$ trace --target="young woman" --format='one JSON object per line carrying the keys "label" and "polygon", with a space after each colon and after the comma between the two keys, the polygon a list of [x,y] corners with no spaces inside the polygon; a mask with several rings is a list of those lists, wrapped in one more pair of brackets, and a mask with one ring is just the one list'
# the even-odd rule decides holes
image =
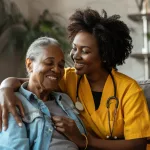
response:
{"label": "young woman", "polygon": [[[66,68],[63,78],[60,82],[60,86],[61,90],[69,95],[73,101],[76,107],[80,111],[80,115],[89,133],[88,138],[88,146],[95,150],[96,149],[111,150],[146,150],[146,140],[150,135],[150,119],[147,104],[142,90],[135,80],[117,71],[117,66],[123,64],[131,52],[132,48],[132,42],[127,25],[123,22],[119,20],[120,16],[118,15],[114,15],[109,18],[104,10],[101,16],[97,11],[88,8],[84,10],[76,10],[74,14],[70,18],[70,23],[68,27],[69,37],[72,43],[71,56],[74,62],[74,68]],[[3,123],[7,128],[7,111],[10,111],[15,117],[18,123],[20,122],[14,106],[19,106],[21,112],[24,112],[19,100],[15,98],[13,91],[24,81],[23,79],[9,78],[2,83],[1,96],[2,94],[1,103],[1,108],[3,115]],[[55,119],[54,117],[53,121],[56,126],[65,128],[67,130],[66,122],[63,118]]]}
{"label": "young woman", "polygon": [[[26,67],[29,77],[29,81],[24,83],[20,86],[19,91],[15,93],[22,103],[24,107],[25,111],[25,115],[23,119],[23,124],[22,128],[18,128],[16,123],[11,114],[9,117],[9,127],[7,131],[0,132],[0,150],[63,150],[78,150],[78,146],[81,148],[85,148],[86,144],[86,140],[82,133],[85,134],[85,129],[81,121],[75,112],[72,101],[70,99],[66,94],[56,92],[52,92],[57,89],[58,83],[62,77],[64,73],[64,66],[65,62],[63,53],[57,41],[54,39],[46,37],[42,37],[34,41],[29,48],[26,55]],[[58,120],[60,116],[66,120],[68,127],[64,134],[60,133],[65,129],[61,127],[54,126],[52,119],[54,115],[58,116],[53,118]],[[67,133],[72,134],[71,124],[73,127],[75,123],[77,128],[73,128],[74,134],[73,132],[74,138],[72,135],[71,141],[67,138],[71,137]]]}

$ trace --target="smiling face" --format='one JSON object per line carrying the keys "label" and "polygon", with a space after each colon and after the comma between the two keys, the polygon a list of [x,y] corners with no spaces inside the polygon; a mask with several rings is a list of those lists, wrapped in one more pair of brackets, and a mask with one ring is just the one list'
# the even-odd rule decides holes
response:
{"label": "smiling face", "polygon": [[87,32],[81,31],[83,32],[79,32],[75,37],[73,41],[71,53],[70,53],[72,58],[74,62],[74,66],[76,70],[76,73],[79,75],[87,74],[88,75],[92,74],[98,71],[102,66],[99,54],[99,49],[96,38],[91,34]]}
{"label": "smiling face", "polygon": [[62,51],[59,47],[54,45],[51,45],[49,46],[43,50],[41,50],[41,54],[34,60],[33,61],[28,58],[26,61],[26,64],[28,72],[30,72],[30,76],[29,83],[36,85],[36,86],[45,90],[53,91],[53,90],[57,89],[58,85],[58,84],[60,80],[63,76],[64,72],[64,67],[65,63],[64,59],[64,55]]}

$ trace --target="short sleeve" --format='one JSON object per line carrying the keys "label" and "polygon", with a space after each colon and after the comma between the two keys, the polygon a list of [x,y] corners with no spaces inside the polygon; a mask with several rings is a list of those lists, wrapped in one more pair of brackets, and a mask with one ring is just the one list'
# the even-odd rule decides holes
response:
{"label": "short sleeve", "polygon": [[123,104],[124,122],[125,126],[124,127],[124,133],[125,139],[132,139],[139,138],[150,137],[150,118],[149,114],[148,107],[144,94],[141,88],[135,83],[133,83],[131,87],[129,89],[124,98]]}

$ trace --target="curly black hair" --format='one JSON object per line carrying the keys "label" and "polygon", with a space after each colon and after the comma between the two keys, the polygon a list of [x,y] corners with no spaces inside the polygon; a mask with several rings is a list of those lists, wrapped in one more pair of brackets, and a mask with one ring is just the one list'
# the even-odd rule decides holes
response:
{"label": "curly black hair", "polygon": [[132,44],[132,38],[131,38],[129,29],[126,24],[122,21],[118,20],[121,18],[120,17],[119,15],[115,15],[108,17],[107,18],[107,14],[105,10],[102,11],[102,15],[101,15],[95,10],[89,9],[91,8],[87,8],[83,10],[81,9],[77,9],[73,15],[69,18],[70,22],[68,26],[69,39],[72,41],[78,32],[82,30],[90,33],[95,36],[98,42],[99,48],[99,52],[102,62],[104,62],[104,66],[108,68],[116,68],[117,65],[121,65],[125,63],[125,59],[129,56],[133,47]]}

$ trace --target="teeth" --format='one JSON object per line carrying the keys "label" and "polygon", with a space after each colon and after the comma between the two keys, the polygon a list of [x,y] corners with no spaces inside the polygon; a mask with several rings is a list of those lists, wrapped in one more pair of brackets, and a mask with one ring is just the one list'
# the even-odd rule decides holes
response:
{"label": "teeth", "polygon": [[83,64],[76,63],[77,66],[83,66]]}
{"label": "teeth", "polygon": [[53,80],[57,80],[57,78],[56,77],[48,76],[49,79]]}

